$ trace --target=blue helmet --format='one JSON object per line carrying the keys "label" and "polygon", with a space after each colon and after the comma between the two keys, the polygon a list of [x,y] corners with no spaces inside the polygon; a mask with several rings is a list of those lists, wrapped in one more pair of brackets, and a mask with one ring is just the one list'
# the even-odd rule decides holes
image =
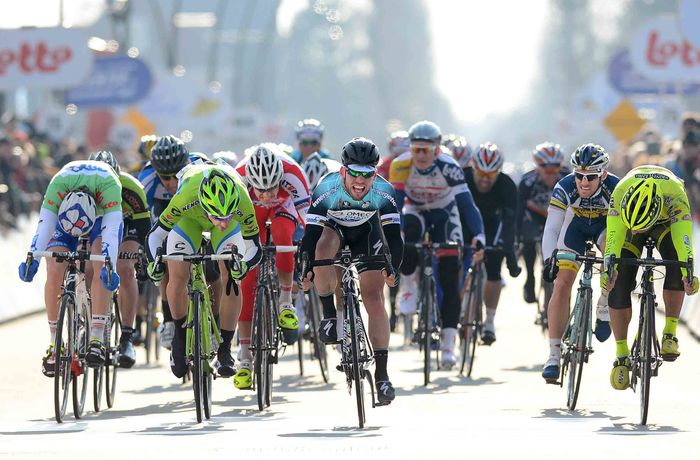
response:
{"label": "blue helmet", "polygon": [[601,172],[607,169],[609,162],[609,155],[600,145],[590,143],[579,146],[571,155],[571,165],[576,170],[584,170]]}

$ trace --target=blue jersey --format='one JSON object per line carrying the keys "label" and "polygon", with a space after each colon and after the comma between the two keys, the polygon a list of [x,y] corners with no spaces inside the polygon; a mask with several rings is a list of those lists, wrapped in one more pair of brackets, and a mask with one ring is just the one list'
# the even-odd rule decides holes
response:
{"label": "blue jersey", "polygon": [[[304,161],[302,154],[301,154],[300,150],[296,149],[289,154],[295,161],[301,165]],[[331,158],[329,154],[325,151],[321,149],[317,153],[324,159],[329,159]]]}
{"label": "blue jersey", "polygon": [[307,225],[323,226],[327,221],[331,220],[340,226],[349,227],[355,227],[361,225],[371,219],[374,215],[378,215],[382,225],[395,224],[400,225],[400,216],[393,187],[381,176],[376,177],[368,193],[360,200],[354,200],[343,187],[342,178],[339,172],[328,173],[317,186],[311,198],[312,203],[307,215]]}
{"label": "blue jersey", "polygon": [[609,205],[613,191],[620,179],[616,176],[609,173],[593,196],[589,198],[582,198],[579,194],[576,186],[574,173],[571,173],[559,181],[554,188],[549,205],[566,211],[569,207],[576,217],[592,220],[597,219],[605,220],[608,212]]}
{"label": "blue jersey", "polygon": [[[170,201],[173,195],[169,193],[158,177],[156,172],[150,162],[148,162],[139,174],[138,179],[144,187],[149,210],[153,210],[154,202],[155,200]],[[207,160],[203,154],[197,153],[189,153],[189,163],[194,164]]]}

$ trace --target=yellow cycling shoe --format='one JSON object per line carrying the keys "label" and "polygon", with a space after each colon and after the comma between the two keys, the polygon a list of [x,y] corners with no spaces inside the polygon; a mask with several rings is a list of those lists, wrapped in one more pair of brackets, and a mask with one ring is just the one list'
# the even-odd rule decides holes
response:
{"label": "yellow cycling shoe", "polygon": [[614,363],[614,366],[610,375],[610,382],[612,387],[617,390],[624,390],[630,387],[630,365],[628,357],[618,357]]}
{"label": "yellow cycling shoe", "polygon": [[234,386],[238,389],[252,389],[252,372],[250,367],[251,365],[250,363],[244,362],[236,373],[233,378],[233,382]]}
{"label": "yellow cycling shoe", "polygon": [[678,338],[669,333],[663,335],[661,350],[661,355],[664,361],[675,361],[679,357],[680,353],[678,350]]}
{"label": "yellow cycling shoe", "polygon": [[287,304],[282,306],[280,310],[278,321],[279,326],[283,329],[298,329],[298,318],[296,312],[294,308],[291,304]]}

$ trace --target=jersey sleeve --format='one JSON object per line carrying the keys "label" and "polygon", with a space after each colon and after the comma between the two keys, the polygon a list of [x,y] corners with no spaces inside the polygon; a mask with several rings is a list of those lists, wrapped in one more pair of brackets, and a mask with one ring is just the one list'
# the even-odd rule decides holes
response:
{"label": "jersey sleeve", "polygon": [[[678,190],[675,193],[676,196],[671,200],[671,205],[669,210],[670,222],[670,230],[672,241],[678,256],[678,261],[686,262],[691,258],[695,259],[693,255],[692,226],[692,216],[688,199],[684,189],[681,185],[675,186]],[[687,269],[681,268],[682,276],[687,278]]]}
{"label": "jersey sleeve", "polygon": [[562,210],[566,210],[570,204],[569,201],[568,196],[562,185],[561,186],[561,181],[556,184],[554,189],[550,201],[550,207],[554,207],[558,208]]}
{"label": "jersey sleeve", "polygon": [[606,219],[606,233],[605,258],[612,256],[619,258],[627,235],[627,231],[620,217],[620,202],[623,195],[624,184],[620,184],[623,185],[615,188],[612,195],[608,212]]}
{"label": "jersey sleeve", "polygon": [[237,209],[234,215],[237,221],[240,223],[242,236],[247,239],[251,239],[255,237],[259,234],[259,228],[257,222],[253,203],[249,195],[245,186],[240,181],[236,181],[236,185],[240,197]]}
{"label": "jersey sleeve", "polygon": [[287,192],[292,199],[295,207],[301,219],[305,221],[307,212],[310,204],[309,185],[303,170],[297,165],[289,165],[281,183],[282,188]]}

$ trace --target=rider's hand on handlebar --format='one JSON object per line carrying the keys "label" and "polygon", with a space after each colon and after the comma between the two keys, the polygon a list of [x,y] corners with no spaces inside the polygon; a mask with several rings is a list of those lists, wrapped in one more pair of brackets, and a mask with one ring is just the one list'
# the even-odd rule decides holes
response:
{"label": "rider's hand on handlebar", "polygon": [[481,262],[484,258],[484,248],[480,240],[473,238],[472,241],[472,246],[473,250],[472,259],[473,262]]}
{"label": "rider's hand on handlebar", "polygon": [[545,260],[543,269],[542,278],[545,281],[551,283],[555,281],[559,268],[555,258],[549,258]]}
{"label": "rider's hand on handlebar", "polygon": [[700,286],[700,283],[697,276],[693,276],[691,285],[686,278],[683,279],[684,285],[685,294],[691,296],[689,295],[693,295],[697,293]]}
{"label": "rider's hand on handlebar", "polygon": [[231,264],[229,271],[230,275],[234,280],[239,281],[243,278],[248,271],[248,265],[244,260],[240,260],[237,264]]}
{"label": "rider's hand on handlebar", "polygon": [[306,277],[302,278],[301,284],[302,290],[306,292],[310,290],[313,279],[313,271],[308,271],[305,276]]}
{"label": "rider's hand on handlebar", "polygon": [[149,262],[147,268],[147,273],[148,275],[154,283],[159,283],[163,280],[165,273],[165,267],[163,263]]}
{"label": "rider's hand on handlebar", "polygon": [[118,289],[120,283],[120,279],[117,273],[114,271],[111,272],[111,279],[108,279],[108,270],[106,266],[103,266],[100,273],[100,278],[105,289],[112,292]]}
{"label": "rider's hand on handlebar", "polygon": [[38,270],[39,265],[39,261],[36,259],[32,259],[29,265],[27,265],[26,261],[21,263],[19,266],[19,276],[21,280],[27,282],[31,282],[36,274]]}

